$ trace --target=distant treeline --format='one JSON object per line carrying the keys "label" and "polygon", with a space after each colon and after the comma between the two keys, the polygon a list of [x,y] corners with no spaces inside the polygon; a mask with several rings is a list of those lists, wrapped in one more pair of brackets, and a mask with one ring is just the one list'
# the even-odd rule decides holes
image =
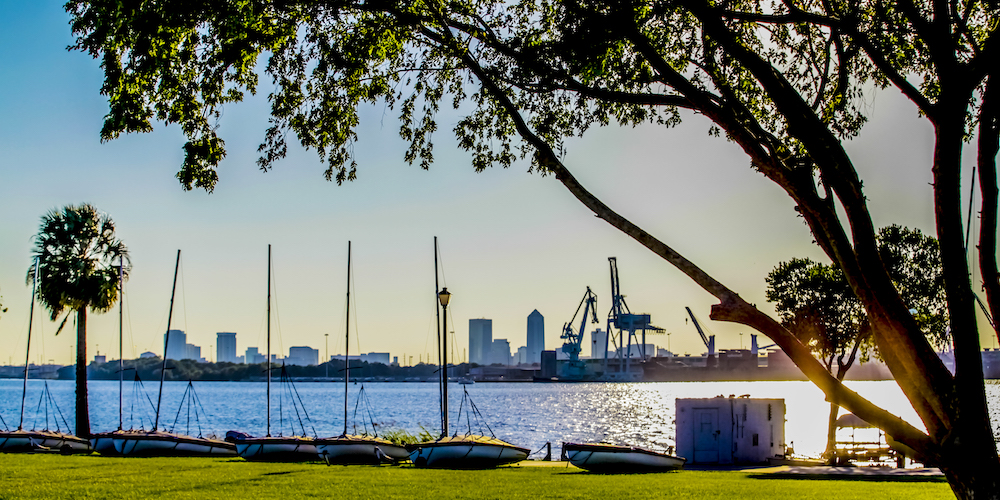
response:
{"label": "distant treeline", "polygon": [[[266,364],[243,364],[226,362],[214,363],[200,363],[193,360],[178,360],[168,359],[164,380],[231,381],[245,381],[260,380],[265,377]],[[352,360],[350,366],[352,378],[371,378],[393,380],[424,380],[437,378],[438,365],[420,363],[415,366],[389,366],[379,363],[371,363]],[[287,375],[296,378],[343,378],[345,363],[341,360],[333,360],[328,363],[312,366],[285,365]],[[158,358],[143,358],[124,361],[126,381],[133,379],[136,372],[143,381],[159,380],[162,360]],[[108,363],[88,365],[88,380],[118,380],[119,362],[113,361]],[[449,377],[465,377],[470,366],[464,363],[449,368]],[[59,379],[74,380],[74,368],[72,364],[58,370]],[[272,362],[272,378],[278,378],[282,364]]]}

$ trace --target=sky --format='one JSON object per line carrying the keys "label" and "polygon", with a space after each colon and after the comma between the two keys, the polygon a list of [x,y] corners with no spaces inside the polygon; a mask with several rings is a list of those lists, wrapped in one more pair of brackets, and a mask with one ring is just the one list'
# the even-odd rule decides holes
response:
{"label": "sky", "polygon": [[[0,204],[0,295],[9,312],[0,316],[0,364],[20,364],[24,361],[31,292],[24,281],[41,215],[68,204],[90,203],[112,217],[131,254],[133,271],[125,289],[125,359],[145,351],[162,352],[176,253],[181,249],[181,272],[171,328],[184,329],[206,358],[214,358],[215,332],[237,332],[237,355],[249,347],[266,348],[267,245],[272,245],[274,273],[272,352],[286,356],[289,347],[305,345],[320,349],[320,357],[343,353],[347,241],[353,242],[352,352],[386,352],[415,363],[434,351],[434,236],[439,238],[444,285],[452,292],[449,321],[455,362],[465,359],[469,318],[491,318],[494,338],[508,338],[513,350],[525,344],[527,316],[536,309],[544,315],[546,349],[558,349],[562,325],[570,320],[588,285],[598,296],[598,315],[603,329],[611,303],[608,257],[616,256],[622,291],[632,311],[652,314],[652,322],[670,333],[647,340],[679,354],[705,351],[683,308],[689,305],[723,348],[749,347],[749,328],[708,320],[714,298],[642,246],[595,217],[553,178],[527,173],[527,163],[476,173],[449,133],[458,116],[444,115],[434,139],[436,161],[429,171],[405,164],[396,113],[380,105],[364,109],[356,152],[359,180],[340,186],[323,180],[324,166],[313,151],[291,148],[288,157],[264,174],[253,163],[267,123],[267,84],[245,102],[225,107],[219,130],[228,151],[215,192],[184,191],[174,177],[182,161],[184,139],[178,127],[158,124],[153,133],[127,136],[102,144],[98,137],[107,108],[99,63],[84,53],[66,51],[73,39],[61,1],[0,2]],[[671,246],[763,310],[774,313],[764,296],[766,275],[778,263],[797,256],[825,260],[785,193],[750,168],[748,159],[735,145],[708,135],[709,122],[690,115],[680,127],[602,128],[569,142],[564,162],[583,184],[614,209]],[[892,89],[867,95],[870,120],[861,137],[846,144],[863,179],[876,225],[901,224],[933,233],[930,161],[933,135],[929,124]],[[55,334],[56,326],[36,307],[31,362],[71,363],[75,332]],[[91,315],[88,326],[88,351],[118,356],[118,314]],[[984,348],[996,346],[996,340],[981,327]]]}

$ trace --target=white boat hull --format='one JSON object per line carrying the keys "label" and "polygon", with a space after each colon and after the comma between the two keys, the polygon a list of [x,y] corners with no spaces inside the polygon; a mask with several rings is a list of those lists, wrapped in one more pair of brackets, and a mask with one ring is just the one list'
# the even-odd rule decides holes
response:
{"label": "white boat hull", "polygon": [[567,458],[574,466],[587,470],[597,472],[648,472],[676,470],[682,468],[687,459],[639,448],[590,444],[563,443],[563,449]]}
{"label": "white boat hull", "polygon": [[526,459],[530,451],[499,440],[474,436],[470,439],[456,438],[446,438],[436,441],[413,445],[409,457],[416,467],[462,469],[485,469],[518,462]]}
{"label": "white boat hull", "polygon": [[113,439],[115,450],[123,456],[142,457],[169,456],[216,456],[223,457],[236,455],[236,449],[232,444],[221,440],[193,437],[162,432],[150,432],[146,433],[130,433],[117,436]]}
{"label": "white boat hull", "polygon": [[288,462],[297,462],[316,461],[320,459],[314,439],[303,437],[269,437],[253,438],[239,439],[235,440],[236,449],[239,456],[249,461]]}
{"label": "white boat hull", "polygon": [[59,450],[65,453],[78,453],[91,451],[91,447],[88,441],[73,435],[49,431],[13,431],[0,433],[0,452],[25,452],[40,449],[48,449]]}
{"label": "white boat hull", "polygon": [[361,436],[355,437],[340,437],[316,440],[316,447],[318,456],[329,464],[352,465],[366,464],[373,465],[389,462],[396,462],[405,460],[410,456],[405,447],[394,444],[386,440],[365,438]]}

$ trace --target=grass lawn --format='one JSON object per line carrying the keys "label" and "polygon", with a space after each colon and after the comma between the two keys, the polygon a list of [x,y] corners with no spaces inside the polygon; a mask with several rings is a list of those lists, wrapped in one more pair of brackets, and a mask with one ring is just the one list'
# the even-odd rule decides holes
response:
{"label": "grass lawn", "polygon": [[536,463],[485,471],[422,470],[410,467],[328,466],[320,464],[283,464],[249,463],[239,459],[161,458],[128,459],[87,456],[0,454],[0,499],[113,498],[148,498],[234,500],[318,498],[377,499],[489,499],[594,498],[604,500],[631,498],[646,500],[657,498],[767,498],[902,499],[929,499],[954,498],[948,485],[941,477],[914,477],[867,479],[835,478],[792,478],[786,475],[756,473],[752,471],[686,471],[658,474],[594,475],[558,462]]}

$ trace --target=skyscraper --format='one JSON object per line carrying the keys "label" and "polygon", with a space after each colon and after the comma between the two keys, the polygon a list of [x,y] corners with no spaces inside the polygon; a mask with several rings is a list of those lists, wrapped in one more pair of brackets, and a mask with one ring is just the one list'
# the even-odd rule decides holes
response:
{"label": "skyscraper", "polygon": [[492,348],[492,319],[469,319],[469,362],[479,364],[489,364],[489,361]]}
{"label": "skyscraper", "polygon": [[166,358],[170,359],[179,360],[188,358],[186,334],[183,330],[169,330],[165,335],[166,352],[165,354]]}
{"label": "skyscraper", "polygon": [[540,312],[536,308],[527,318],[527,340],[526,344],[528,356],[526,363],[538,363],[541,359],[541,352],[545,349],[544,340],[544,318]]}
{"label": "skyscraper", "polygon": [[237,362],[236,347],[236,332],[217,332],[217,344],[216,362]]}
{"label": "skyscraper", "polygon": [[605,356],[608,343],[607,333],[600,328],[598,328],[591,333],[591,358],[596,359],[603,359]]}

